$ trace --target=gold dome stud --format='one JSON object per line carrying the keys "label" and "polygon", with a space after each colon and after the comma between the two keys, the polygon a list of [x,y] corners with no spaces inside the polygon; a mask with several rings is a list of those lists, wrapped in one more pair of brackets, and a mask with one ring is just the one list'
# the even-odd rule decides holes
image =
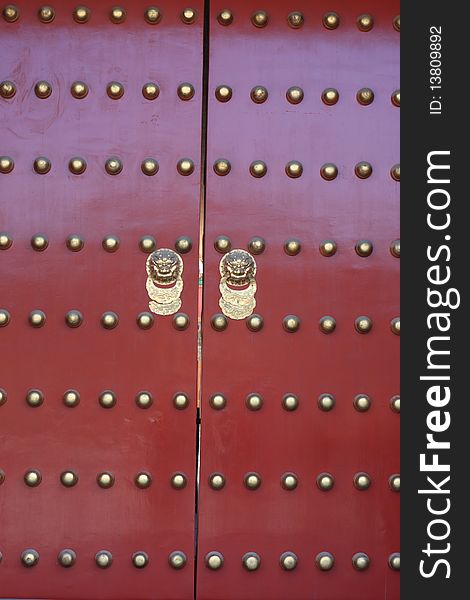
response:
{"label": "gold dome stud", "polygon": [[117,175],[122,172],[123,166],[122,162],[119,158],[115,157],[111,157],[106,161],[105,165],[105,169],[106,171],[109,175]]}
{"label": "gold dome stud", "polygon": [[0,388],[0,406],[1,406],[6,403],[7,399],[7,393],[4,389]]}
{"label": "gold dome stud", "polygon": [[370,564],[370,560],[366,553],[359,552],[355,554],[354,554],[352,558],[352,562],[353,566],[356,570],[362,571],[367,569],[368,568]]}
{"label": "gold dome stud", "polygon": [[60,477],[60,481],[63,486],[68,487],[74,487],[78,482],[78,478],[77,474],[72,471],[65,471],[61,473]]}
{"label": "gold dome stud", "polygon": [[374,26],[374,22],[373,17],[369,14],[361,14],[357,19],[356,23],[359,30],[363,32],[367,32],[371,30]]}
{"label": "gold dome stud", "polygon": [[362,88],[356,93],[356,98],[359,104],[365,106],[369,105],[374,101],[375,95],[372,89],[368,88]]}
{"label": "gold dome stud", "polygon": [[279,561],[281,568],[288,571],[293,570],[297,567],[298,562],[298,558],[295,553],[291,552],[285,552],[281,554]]}
{"label": "gold dome stud", "polygon": [[175,241],[175,245],[174,246],[176,251],[181,254],[185,254],[191,251],[192,247],[192,239],[186,236],[181,236]]}
{"label": "gold dome stud", "polygon": [[367,490],[370,487],[371,483],[371,479],[370,477],[367,473],[363,472],[359,472],[354,475],[353,482],[355,488],[361,491]]}
{"label": "gold dome stud", "polygon": [[40,310],[35,310],[30,313],[29,318],[29,322],[32,327],[36,328],[40,328],[44,325],[46,320],[46,316],[44,312]]}
{"label": "gold dome stud", "polygon": [[218,313],[214,315],[213,315],[211,319],[211,324],[212,328],[216,331],[223,331],[227,328],[228,324],[228,319],[222,313]]}
{"label": "gold dome stud", "polygon": [[304,23],[304,16],[301,12],[297,11],[290,12],[287,18],[288,23],[291,28],[296,29],[301,28]]}
{"label": "gold dome stud", "polygon": [[336,254],[337,248],[337,243],[332,240],[325,240],[320,243],[319,249],[321,254],[326,257],[330,257]]}
{"label": "gold dome stud", "polygon": [[360,240],[356,243],[355,248],[355,250],[359,257],[367,257],[371,255],[373,251],[373,245],[371,241],[367,240]]}
{"label": "gold dome stud", "polygon": [[318,475],[316,479],[316,483],[318,488],[322,491],[330,491],[334,486],[334,479],[333,477],[330,473],[324,472]]}
{"label": "gold dome stud", "polygon": [[301,250],[301,243],[298,239],[292,238],[286,241],[284,245],[284,250],[286,254],[290,256],[294,256],[298,254]]}
{"label": "gold dome stud", "polygon": [[79,404],[80,400],[80,395],[78,391],[73,389],[68,389],[64,394],[62,399],[63,403],[66,407],[72,408],[77,406]]}
{"label": "gold dome stud", "polygon": [[114,329],[118,324],[118,315],[115,313],[111,311],[106,311],[101,317],[101,323],[102,327],[108,330]]}
{"label": "gold dome stud", "polygon": [[217,570],[223,567],[224,559],[221,553],[214,551],[208,553],[205,557],[205,561],[206,567],[212,570]]}
{"label": "gold dome stud", "polygon": [[11,23],[17,21],[20,15],[19,9],[16,6],[12,5],[7,5],[3,8],[2,13],[2,15],[5,21]]}
{"label": "gold dome stud", "polygon": [[400,181],[400,166],[401,165],[397,164],[393,166],[390,171],[391,178],[398,182]]}
{"label": "gold dome stud", "polygon": [[355,167],[355,173],[357,177],[361,179],[365,179],[369,178],[372,174],[373,169],[370,163],[364,161],[358,162]]}
{"label": "gold dome stud", "polygon": [[105,471],[98,474],[96,479],[99,486],[100,487],[104,489],[107,489],[113,486],[115,481],[115,479],[112,473]]}
{"label": "gold dome stud", "polygon": [[285,168],[285,171],[287,175],[291,178],[300,178],[303,172],[303,168],[302,164],[298,161],[293,160],[293,161],[288,162]]}
{"label": "gold dome stud", "polygon": [[4,232],[0,232],[0,250],[5,250],[9,249],[12,245],[13,244],[13,240],[11,236],[8,233]]}
{"label": "gold dome stud", "polygon": [[258,255],[264,252],[265,248],[266,248],[266,244],[265,240],[261,237],[260,236],[256,236],[252,238],[251,238],[248,243],[248,249],[251,254]]}
{"label": "gold dome stud", "polygon": [[288,393],[283,396],[282,401],[282,405],[283,409],[289,412],[295,411],[298,407],[299,403],[299,401],[298,397],[294,394]]}
{"label": "gold dome stud", "polygon": [[319,322],[319,327],[322,332],[326,334],[330,334],[333,333],[336,327],[336,320],[332,317],[327,315],[322,317]]}
{"label": "gold dome stud", "polygon": [[281,484],[282,488],[288,491],[291,491],[297,488],[298,484],[298,480],[297,475],[291,472],[290,472],[283,474],[281,478]]}
{"label": "gold dome stud", "polygon": [[256,393],[251,393],[246,397],[245,402],[247,408],[252,411],[257,411],[261,409],[263,405],[263,400],[262,396]]}
{"label": "gold dome stud", "polygon": [[160,93],[160,89],[158,85],[156,83],[152,82],[148,82],[142,86],[142,94],[146,100],[153,100],[157,99]]}
{"label": "gold dome stud", "polygon": [[185,553],[181,551],[174,551],[170,553],[168,559],[169,565],[175,570],[181,569],[185,566],[187,562],[187,558]]}
{"label": "gold dome stud", "polygon": [[42,479],[42,477],[40,471],[36,469],[34,469],[27,471],[24,475],[24,480],[25,484],[29,487],[36,487],[41,483]]}
{"label": "gold dome stud", "polygon": [[220,176],[224,176],[230,173],[231,168],[231,164],[230,163],[227,159],[222,158],[215,161],[213,167],[215,173]]}
{"label": "gold dome stud", "polygon": [[332,569],[334,565],[334,558],[332,554],[328,552],[321,552],[316,556],[315,561],[316,565],[320,570],[324,571],[328,571]]}
{"label": "gold dome stud", "polygon": [[25,549],[21,554],[21,561],[24,567],[30,568],[36,566],[39,561],[39,553],[34,549]]}
{"label": "gold dome stud", "polygon": [[49,23],[53,21],[55,17],[55,11],[52,7],[48,6],[44,6],[39,9],[38,13],[38,17],[41,22],[45,23]]}
{"label": "gold dome stud", "polygon": [[182,12],[180,16],[181,19],[184,24],[192,24],[196,21],[197,15],[195,10],[191,8],[187,8],[182,11]]}
{"label": "gold dome stud", "polygon": [[189,405],[189,398],[187,394],[181,392],[176,394],[173,397],[173,406],[178,410],[182,410],[186,409]]}
{"label": "gold dome stud", "polygon": [[84,6],[77,6],[73,11],[73,18],[75,22],[79,24],[83,24],[89,21],[90,17],[90,9]]}
{"label": "gold dome stud", "polygon": [[51,169],[51,163],[49,159],[45,157],[40,157],[36,158],[33,165],[34,169],[34,170],[37,174],[44,175],[48,173]]}
{"label": "gold dome stud", "polygon": [[82,324],[83,320],[83,316],[81,312],[77,310],[71,310],[66,313],[65,318],[66,325],[71,328],[76,328],[80,326]]}
{"label": "gold dome stud", "polygon": [[248,552],[243,555],[242,560],[242,564],[244,568],[248,571],[256,571],[260,566],[261,562],[261,558],[257,553],[253,552]]}
{"label": "gold dome stud", "polygon": [[355,409],[359,412],[365,412],[369,410],[371,405],[371,400],[369,396],[365,394],[360,394],[356,395],[353,401],[353,405]]}
{"label": "gold dome stud", "polygon": [[217,473],[212,473],[209,477],[209,485],[212,489],[217,490],[217,491],[222,489],[225,485],[225,478],[223,474],[216,472]]}
{"label": "gold dome stud", "polygon": [[322,178],[328,181],[334,180],[337,176],[338,175],[338,171],[337,166],[331,163],[327,163],[321,166],[320,173]]}
{"label": "gold dome stud", "polygon": [[4,327],[8,325],[10,321],[11,317],[9,312],[8,311],[4,309],[0,309],[0,327]]}
{"label": "gold dome stud", "polygon": [[151,328],[154,324],[155,320],[153,315],[149,312],[142,312],[140,313],[139,313],[136,320],[137,324],[140,329],[147,330]]}
{"label": "gold dome stud", "polygon": [[158,173],[159,168],[159,164],[157,160],[153,158],[147,158],[142,161],[141,166],[142,173],[148,176],[153,176]]}
{"label": "gold dome stud", "polygon": [[390,407],[392,411],[399,414],[400,412],[400,396],[398,395],[394,396],[390,399]]}
{"label": "gold dome stud", "polygon": [[209,400],[209,403],[211,407],[215,410],[222,410],[226,405],[227,401],[226,397],[222,394],[219,393],[212,395]]}
{"label": "gold dome stud", "polygon": [[30,242],[32,247],[35,251],[44,251],[48,246],[48,240],[46,236],[42,234],[37,234],[32,237]]}
{"label": "gold dome stud", "polygon": [[155,238],[149,235],[147,235],[140,238],[139,243],[139,247],[141,251],[148,254],[152,252],[156,249],[156,242]]}
{"label": "gold dome stud", "polygon": [[390,476],[388,481],[390,489],[395,492],[400,492],[400,474],[394,474]]}
{"label": "gold dome stud", "polygon": [[304,94],[303,89],[297,86],[293,86],[289,88],[288,89],[286,93],[286,98],[288,102],[295,105],[301,103],[304,98]]}
{"label": "gold dome stud", "polygon": [[388,563],[391,569],[397,571],[401,570],[400,569],[400,553],[393,553],[389,556],[388,561]]}
{"label": "gold dome stud", "polygon": [[392,333],[399,336],[400,334],[400,317],[396,317],[390,322],[390,326]]}
{"label": "gold dome stud", "polygon": [[177,170],[180,175],[187,176],[191,175],[194,171],[194,163],[191,159],[187,158],[183,158],[178,161],[177,166]]}
{"label": "gold dome stud", "polygon": [[285,331],[289,333],[293,333],[297,331],[300,327],[300,318],[294,315],[287,315],[283,320],[283,327]]}
{"label": "gold dome stud", "polygon": [[394,91],[391,96],[391,100],[392,104],[396,107],[400,107],[400,90],[398,89]]}
{"label": "gold dome stud", "polygon": [[177,93],[178,96],[181,100],[186,101],[190,100],[194,97],[195,93],[195,90],[193,85],[189,83],[183,83],[178,86]]}
{"label": "gold dome stud", "polygon": [[147,391],[141,391],[136,395],[135,400],[137,406],[142,409],[148,409],[153,403],[153,398],[151,393]]}
{"label": "gold dome stud", "polygon": [[252,332],[258,332],[262,329],[264,325],[264,321],[261,315],[257,314],[252,314],[251,316],[246,319],[246,324],[248,329]]}
{"label": "gold dome stud", "polygon": [[250,96],[253,102],[257,104],[261,104],[265,102],[268,98],[268,89],[263,86],[256,86],[250,91]]}
{"label": "gold dome stud", "polygon": [[174,489],[182,489],[186,487],[187,483],[187,478],[185,474],[179,472],[174,474],[173,474],[170,481],[171,485]]}
{"label": "gold dome stud", "polygon": [[112,408],[116,405],[117,399],[115,393],[109,390],[104,390],[99,396],[99,404],[104,408],[108,409]]}
{"label": "gold dome stud", "polygon": [[215,96],[217,100],[224,103],[229,101],[232,97],[232,88],[226,85],[221,85],[216,88],[215,92]]}
{"label": "gold dome stud", "polygon": [[334,88],[326,88],[322,93],[321,98],[323,103],[328,106],[332,106],[336,104],[338,102],[339,98],[339,91]]}
{"label": "gold dome stud", "polygon": [[108,551],[104,550],[100,550],[95,556],[95,560],[96,564],[99,568],[105,569],[110,567],[112,563],[113,559],[112,554]]}
{"label": "gold dome stud", "polygon": [[57,558],[59,565],[65,568],[70,568],[75,564],[76,560],[76,554],[73,550],[69,549],[62,549],[59,553]]}
{"label": "gold dome stud", "polygon": [[152,25],[158,24],[161,20],[162,18],[162,14],[159,8],[153,6],[148,8],[147,8],[144,13],[144,17],[146,22]]}
{"label": "gold dome stud", "polygon": [[326,393],[319,396],[317,401],[319,409],[326,412],[331,410],[334,408],[335,404],[335,399],[333,395]]}
{"label": "gold dome stud", "polygon": [[397,15],[393,20],[393,28],[398,32],[400,32],[400,15]]}
{"label": "gold dome stud", "polygon": [[338,27],[340,23],[340,19],[338,14],[334,12],[327,12],[323,17],[322,22],[324,27],[329,30],[333,30],[337,28]]}
{"label": "gold dome stud", "polygon": [[46,81],[42,80],[42,81],[37,82],[34,89],[36,96],[41,99],[46,99],[51,96],[52,92],[52,87],[50,83]]}
{"label": "gold dome stud", "polygon": [[10,99],[14,97],[16,93],[16,87],[14,83],[8,80],[5,80],[0,83],[0,96],[4,99]]}
{"label": "gold dome stud", "polygon": [[226,253],[230,251],[232,247],[231,239],[226,236],[218,236],[214,242],[214,246],[217,251],[221,253]]}
{"label": "gold dome stud", "polygon": [[106,89],[108,97],[114,100],[120,99],[124,94],[124,87],[122,83],[115,81],[109,82]]}
{"label": "gold dome stud", "polygon": [[137,487],[143,489],[147,488],[151,485],[152,481],[152,479],[149,473],[145,472],[142,471],[137,474],[134,479],[134,482]]}
{"label": "gold dome stud", "polygon": [[133,553],[131,560],[134,567],[140,569],[144,568],[148,565],[149,561],[149,557],[148,557],[147,553],[146,553],[142,551],[138,551],[138,552]]}
{"label": "gold dome stud", "polygon": [[227,9],[224,9],[218,13],[217,18],[218,21],[220,25],[226,26],[230,25],[233,21],[233,12]]}
{"label": "gold dome stud", "polygon": [[105,251],[112,253],[116,252],[119,248],[120,244],[120,239],[115,236],[107,235],[102,241],[102,246]]}
{"label": "gold dome stud", "polygon": [[110,12],[109,17],[112,23],[116,24],[120,24],[124,22],[126,18],[126,12],[123,7],[116,6],[112,8]]}
{"label": "gold dome stud", "polygon": [[87,165],[86,160],[80,157],[73,157],[69,162],[69,169],[72,174],[79,175],[84,173],[87,167]]}
{"label": "gold dome stud", "polygon": [[358,333],[365,334],[370,332],[372,328],[373,324],[371,319],[369,317],[365,316],[360,316],[356,318],[355,323],[355,328]]}
{"label": "gold dome stud", "polygon": [[13,169],[15,164],[12,158],[7,156],[0,156],[0,173],[5,174],[6,174],[10,173]]}
{"label": "gold dome stud", "polygon": [[266,26],[268,23],[268,19],[269,21],[268,15],[265,11],[261,10],[254,12],[251,17],[251,21],[254,26],[258,28],[262,28]]}
{"label": "gold dome stud", "polygon": [[173,325],[176,330],[181,331],[186,330],[188,327],[190,322],[189,317],[187,314],[183,313],[176,313],[173,318]]}
{"label": "gold dome stud", "polygon": [[253,472],[249,472],[244,475],[244,484],[247,489],[252,491],[257,490],[260,486],[262,482],[261,477],[259,473]]}
{"label": "gold dome stud", "polygon": [[26,397],[26,403],[30,406],[34,408],[38,407],[42,405],[44,401],[44,396],[43,392],[37,389],[32,389],[27,392]]}

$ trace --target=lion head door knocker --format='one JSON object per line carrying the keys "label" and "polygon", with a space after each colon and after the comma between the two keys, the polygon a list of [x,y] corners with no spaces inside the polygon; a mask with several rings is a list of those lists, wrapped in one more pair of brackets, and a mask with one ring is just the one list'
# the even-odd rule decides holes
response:
{"label": "lion head door knocker", "polygon": [[232,319],[240,320],[250,316],[253,312],[256,305],[255,295],[257,290],[257,286],[255,278],[256,274],[256,263],[252,255],[243,249],[234,249],[223,256],[220,262],[219,269],[221,277],[219,288],[221,295],[219,302],[220,307],[224,315]]}
{"label": "lion head door knocker", "polygon": [[183,289],[183,282],[182,278],[183,268],[183,263],[182,259],[175,251],[165,248],[160,248],[150,254],[147,259],[146,264],[147,276],[146,288],[150,299],[149,308],[152,312],[158,315],[170,315],[178,312],[181,306],[181,301],[180,297]]}

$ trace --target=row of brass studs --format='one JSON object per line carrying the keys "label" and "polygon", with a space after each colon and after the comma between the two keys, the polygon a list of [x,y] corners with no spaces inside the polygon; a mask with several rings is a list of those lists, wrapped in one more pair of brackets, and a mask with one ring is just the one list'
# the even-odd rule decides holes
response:
{"label": "row of brass studs", "polygon": [[[83,24],[89,21],[91,16],[91,10],[85,6],[78,6],[72,11],[72,16],[75,22],[79,24]],[[121,24],[126,20],[127,12],[124,7],[116,6],[109,11],[109,19],[114,24]],[[50,23],[55,19],[56,13],[55,9],[50,6],[42,6],[38,11],[37,15],[40,22],[45,23]],[[145,21],[150,24],[158,24],[162,19],[162,13],[158,7],[150,7],[145,10],[144,15]],[[13,5],[8,5],[3,8],[2,12],[4,20],[11,23],[18,20],[20,16],[20,12],[19,8]],[[196,21],[197,15],[196,11],[191,8],[185,8],[180,14],[180,20],[185,24],[192,24]]]}
{"label": "row of brass studs", "polygon": [[[283,570],[292,571],[297,567],[299,560],[298,556],[294,552],[288,551],[281,554],[279,558],[279,565]],[[315,566],[322,571],[328,571],[333,568],[335,560],[334,556],[328,552],[324,551],[317,554],[315,558]],[[261,558],[259,554],[255,552],[248,552],[242,556],[242,566],[248,571],[255,571],[259,569],[261,565]],[[224,557],[219,551],[213,551],[206,554],[205,559],[205,564],[208,569],[217,570],[223,567],[224,563]],[[359,571],[365,571],[369,566],[371,561],[368,555],[363,552],[357,552],[352,557],[352,566]],[[395,552],[388,557],[388,564],[391,569],[395,571],[400,571],[400,554]]]}

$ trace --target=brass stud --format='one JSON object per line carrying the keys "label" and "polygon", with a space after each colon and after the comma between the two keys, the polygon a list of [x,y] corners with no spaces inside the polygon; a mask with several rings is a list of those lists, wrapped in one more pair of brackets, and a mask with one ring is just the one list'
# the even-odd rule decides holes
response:
{"label": "brass stud", "polygon": [[248,329],[253,332],[257,332],[261,330],[262,329],[264,325],[264,321],[261,315],[257,314],[252,314],[251,316],[246,319],[246,324]]}
{"label": "brass stud", "polygon": [[153,398],[151,393],[147,391],[141,391],[136,395],[135,399],[136,405],[140,408],[144,409],[148,409],[153,403]]}
{"label": "brass stud", "polygon": [[217,491],[222,489],[225,485],[225,478],[223,474],[219,473],[215,472],[217,473],[212,473],[209,477],[209,485],[212,489],[217,490]]}
{"label": "brass stud", "polygon": [[2,13],[3,17],[6,22],[12,23],[18,20],[20,14],[19,10],[16,6],[12,5],[7,5],[3,8]]}
{"label": "brass stud", "polygon": [[77,474],[72,471],[65,471],[61,473],[60,477],[60,481],[64,487],[74,487],[78,482],[78,478]]}
{"label": "brass stud", "polygon": [[29,487],[36,487],[41,484],[42,478],[40,471],[36,469],[34,469],[27,471],[24,475],[24,480],[25,484]]}
{"label": "brass stud", "polygon": [[256,393],[251,393],[246,397],[245,402],[247,408],[252,411],[257,411],[261,409],[263,405],[263,400],[262,396]]}
{"label": "brass stud", "polygon": [[139,241],[139,247],[141,251],[146,253],[150,253],[154,251],[156,247],[156,241],[154,237],[147,235],[142,237]]}
{"label": "brass stud", "polygon": [[365,412],[369,410],[371,405],[371,400],[369,396],[365,394],[360,394],[356,395],[353,401],[353,405],[355,409],[359,412]]}
{"label": "brass stud", "polygon": [[0,156],[0,173],[5,174],[6,174],[10,173],[13,169],[15,164],[12,158],[7,156]]}
{"label": "brass stud", "polygon": [[137,317],[136,321],[138,326],[140,329],[147,330],[151,328],[154,324],[154,316],[149,312],[141,312]]}
{"label": "brass stud", "polygon": [[253,472],[249,472],[244,475],[244,483],[245,487],[249,490],[257,490],[260,486],[262,482],[261,477],[259,473]]}
{"label": "brass stud", "polygon": [[29,318],[29,322],[32,327],[36,328],[40,328],[44,325],[46,320],[46,316],[44,312],[40,310],[35,310],[30,313]]}
{"label": "brass stud", "polygon": [[221,253],[226,253],[230,251],[232,247],[231,239],[226,236],[218,236],[214,242],[214,246],[217,251]]}
{"label": "brass stud", "polygon": [[113,236],[109,235],[104,238],[102,242],[102,248],[108,252],[113,253],[117,251],[120,245],[120,239],[115,236]]}
{"label": "brass stud", "polygon": [[104,408],[108,409],[112,408],[116,405],[117,399],[115,393],[109,390],[104,390],[99,396],[99,404]]}
{"label": "brass stud", "polygon": [[223,567],[224,559],[221,553],[214,551],[208,553],[205,557],[205,561],[206,567],[212,570],[217,570]]}
{"label": "brass stud", "polygon": [[9,312],[5,309],[0,309],[0,327],[4,327],[8,325],[10,321],[11,317]]}
{"label": "brass stud", "polygon": [[153,176],[158,172],[159,168],[159,164],[157,160],[153,158],[147,158],[142,161],[141,165],[141,169],[144,174],[148,176]]}
{"label": "brass stud", "polygon": [[323,571],[328,571],[332,569],[334,565],[334,558],[332,554],[328,552],[320,552],[315,559],[316,564],[319,569]]}
{"label": "brass stud", "polygon": [[297,29],[301,27],[304,23],[304,17],[302,13],[298,11],[294,11],[289,14],[287,18],[288,23],[291,28]]}
{"label": "brass stud", "polygon": [[370,256],[373,251],[373,245],[371,241],[367,240],[360,240],[356,243],[355,248],[355,250],[359,257],[365,257]]}
{"label": "brass stud", "polygon": [[215,96],[217,100],[224,103],[229,101],[232,97],[232,88],[226,85],[221,85],[216,88],[215,92]]}
{"label": "brass stud", "polygon": [[360,316],[356,318],[355,323],[355,328],[358,333],[365,334],[370,332],[372,328],[373,324],[371,319],[369,317],[365,316]]}
{"label": "brass stud", "polygon": [[326,163],[321,167],[320,172],[322,178],[328,181],[334,180],[337,176],[338,175],[338,171],[337,166],[331,163]]}
{"label": "brass stud", "polygon": [[233,12],[227,9],[224,9],[218,13],[217,18],[219,24],[226,26],[230,25],[233,21]]}
{"label": "brass stud", "polygon": [[124,86],[120,83],[116,81],[111,81],[107,86],[106,90],[109,97],[110,98],[114,100],[120,99],[124,94]]}
{"label": "brass stud", "polygon": [[73,18],[75,22],[79,24],[83,24],[87,22],[90,18],[90,9],[84,6],[79,6],[74,9],[73,14]]}
{"label": "brass stud", "polygon": [[174,489],[182,489],[186,487],[187,483],[187,478],[185,474],[179,472],[174,474],[173,474],[170,481],[171,485]]}
{"label": "brass stud", "polygon": [[269,18],[266,12],[262,10],[259,10],[252,14],[251,21],[254,26],[258,28],[262,28],[266,26],[268,23]]}
{"label": "brass stud", "polygon": [[297,331],[300,327],[300,318],[294,315],[287,315],[283,320],[283,327],[285,331],[289,333],[293,333]]}
{"label": "brass stud", "polygon": [[393,179],[398,182],[400,181],[400,166],[401,165],[397,164],[393,166],[390,171],[390,174]]}
{"label": "brass stud", "polygon": [[334,12],[327,12],[323,17],[322,21],[325,28],[329,30],[333,30],[337,28],[338,27],[340,23],[340,19],[338,14]]}
{"label": "brass stud", "polygon": [[177,92],[178,96],[181,100],[186,101],[190,100],[194,97],[195,93],[195,90],[193,85],[189,83],[183,83],[178,86]]}
{"label": "brass stud", "polygon": [[369,88],[362,88],[357,92],[356,97],[358,103],[364,106],[370,105],[374,100],[375,95],[374,94],[373,90]]}
{"label": "brass stud", "polygon": [[68,389],[64,394],[62,400],[63,400],[63,404],[67,407],[75,407],[79,404],[80,400],[80,395],[78,391],[73,389]]}
{"label": "brass stud", "polygon": [[36,83],[34,90],[37,97],[41,99],[45,99],[51,96],[52,92],[52,87],[50,83],[46,81],[43,80]]}
{"label": "brass stud", "polygon": [[399,414],[400,412],[400,396],[396,395],[397,396],[393,396],[390,400],[390,407],[392,411]]}
{"label": "brass stud", "polygon": [[398,32],[400,32],[400,15],[397,15],[393,20],[393,25],[394,29]]}
{"label": "brass stud", "polygon": [[173,551],[169,556],[168,558],[169,564],[172,568],[177,570],[181,569],[185,566],[187,562],[187,558],[184,552],[180,551]]}
{"label": "brass stud", "polygon": [[0,388],[0,406],[1,406],[6,403],[7,399],[7,393],[4,389]]}
{"label": "brass stud", "polygon": [[186,409],[189,405],[189,398],[187,394],[181,392],[176,394],[175,394],[173,398],[173,406],[178,410],[182,410]]}
{"label": "brass stud", "polygon": [[361,491],[367,490],[370,487],[371,483],[371,479],[370,477],[367,473],[363,472],[359,472],[354,475],[353,482],[355,488]]}
{"label": "brass stud", "polygon": [[83,316],[80,311],[76,310],[71,310],[66,313],[65,317],[65,321],[68,327],[72,328],[76,328],[80,326],[82,324],[83,320]]}
{"label": "brass stud", "polygon": [[132,562],[134,566],[135,567],[139,569],[145,568],[148,564],[149,563],[149,559],[148,554],[142,551],[139,551],[132,554]]}
{"label": "brass stud", "polygon": [[16,87],[14,83],[8,80],[5,80],[0,83],[0,96],[4,99],[10,99],[14,97],[16,93]]}
{"label": "brass stud", "polygon": [[265,250],[266,244],[265,240],[262,237],[256,236],[252,238],[251,238],[248,243],[248,249],[251,254],[258,255],[262,253]]}
{"label": "brass stud", "polygon": [[111,21],[115,24],[120,24],[124,22],[126,18],[126,12],[122,7],[116,6],[117,7],[113,7],[111,11],[109,16]]}
{"label": "brass stud", "polygon": [[399,336],[400,334],[400,317],[395,317],[397,318],[392,319],[390,323],[391,330],[394,334]]}
{"label": "brass stud", "polygon": [[13,240],[8,233],[2,232],[0,232],[0,250],[5,250],[9,249],[12,245],[13,244]]}
{"label": "brass stud", "polygon": [[290,256],[294,256],[298,254],[301,250],[301,243],[298,239],[292,238],[286,241],[284,245],[284,252]]}
{"label": "brass stud", "polygon": [[161,20],[162,18],[162,14],[160,10],[156,7],[152,6],[152,7],[147,8],[144,13],[144,17],[147,23],[151,24],[152,25],[158,24]]}
{"label": "brass stud", "polygon": [[244,568],[248,571],[256,571],[260,566],[261,562],[261,558],[257,553],[253,552],[248,552],[243,555],[242,560],[242,564]]}
{"label": "brass stud", "polygon": [[395,474],[391,476],[390,475],[389,481],[388,481],[390,489],[395,492],[400,492],[400,474]]}
{"label": "brass stud", "polygon": [[370,163],[364,161],[358,162],[355,167],[355,173],[358,178],[362,179],[366,179],[370,177],[372,173],[372,167]]}
{"label": "brass stud", "polygon": [[257,104],[261,104],[265,102],[267,100],[268,96],[268,91],[265,87],[261,86],[256,86],[250,91],[250,96],[253,102]]}
{"label": "brass stud", "polygon": [[330,334],[333,333],[336,327],[336,320],[331,316],[324,316],[320,319],[319,324],[319,326],[321,331],[326,334]]}
{"label": "brass stud", "polygon": [[36,251],[44,251],[48,246],[48,241],[47,237],[41,234],[35,234],[31,239],[31,244],[32,248]]}
{"label": "brass stud", "polygon": [[101,317],[101,323],[102,327],[108,330],[114,329],[118,324],[118,315],[115,313],[111,311],[106,311]]}
{"label": "brass stud", "polygon": [[335,405],[335,399],[333,395],[326,393],[322,394],[318,397],[318,401],[317,401],[319,409],[323,411],[329,411],[333,409]]}
{"label": "brass stud", "polygon": [[361,14],[357,19],[357,26],[359,30],[363,32],[367,32],[371,30],[374,26],[374,22],[373,17],[369,14]]}
{"label": "brass stud", "polygon": [[76,234],[73,234],[68,237],[66,241],[66,245],[69,250],[73,252],[77,252],[83,249],[84,245],[84,241],[80,236]]}
{"label": "brass stud", "polygon": [[370,563],[370,559],[365,553],[359,552],[355,554],[354,554],[352,558],[352,563],[354,568],[360,571],[366,570],[369,567]]}
{"label": "brass stud", "polygon": [[400,569],[400,553],[393,553],[389,556],[388,561],[388,563],[391,569],[397,571],[401,570]]}
{"label": "brass stud", "polygon": [[282,401],[282,405],[283,409],[290,412],[294,411],[298,408],[299,402],[299,401],[298,397],[294,394],[288,393],[283,396]]}
{"label": "brass stud", "polygon": [[180,236],[175,242],[175,249],[178,253],[183,254],[185,254],[191,251],[192,247],[192,241],[189,237],[185,236]]}
{"label": "brass stud", "polygon": [[179,174],[184,176],[188,176],[192,174],[194,170],[194,163],[191,159],[187,158],[183,158],[178,161],[177,166],[177,170]]}
{"label": "brass stud", "polygon": [[160,93],[160,89],[158,85],[155,83],[151,82],[147,82],[142,88],[142,93],[145,99],[149,100],[153,100],[157,99]]}
{"label": "brass stud", "polygon": [[332,106],[336,104],[338,102],[339,98],[339,91],[334,88],[326,88],[322,93],[321,98],[323,103],[328,106]]}
{"label": "brass stud", "polygon": [[39,20],[44,23],[49,23],[53,21],[55,17],[55,12],[53,8],[49,6],[44,6],[39,9],[38,14]]}
{"label": "brass stud", "polygon": [[324,472],[318,475],[316,479],[316,483],[318,488],[322,491],[330,491],[334,486],[334,479],[333,477],[330,473]]}
{"label": "brass stud", "polygon": [[300,178],[303,172],[303,168],[302,164],[298,161],[293,160],[287,163],[285,170],[286,174],[291,178]]}
{"label": "brass stud", "polygon": [[292,552],[285,552],[281,554],[279,561],[281,568],[288,571],[293,570],[297,567],[298,561],[298,557]]}
{"label": "brass stud", "polygon": [[400,107],[400,90],[398,89],[393,92],[391,96],[391,100],[392,104],[396,107]]}
{"label": "brass stud", "polygon": [[188,328],[190,321],[189,322],[189,317],[187,314],[183,313],[176,313],[173,318],[173,324],[174,328],[180,331],[182,331]]}
{"label": "brass stud", "polygon": [[213,315],[211,319],[211,324],[212,328],[216,331],[223,331],[227,328],[228,324],[228,321],[226,317],[221,313],[216,313],[218,314]]}
{"label": "brass stud", "polygon": [[210,406],[215,410],[222,410],[226,405],[227,401],[226,397],[222,394],[221,393],[217,393],[217,394],[212,395],[209,400]]}
{"label": "brass stud", "polygon": [[180,16],[183,23],[188,24],[193,24],[196,20],[197,15],[195,10],[191,8],[187,8],[182,11],[182,12]]}
{"label": "brass stud", "polygon": [[21,554],[21,561],[24,567],[30,568],[36,566],[39,560],[39,555],[37,551],[33,549],[25,549]]}
{"label": "brass stud", "polygon": [[114,485],[115,479],[112,473],[105,471],[97,474],[97,482],[100,488],[107,489]]}
{"label": "brass stud", "polygon": [[25,398],[28,405],[34,408],[38,407],[42,405],[44,401],[44,396],[43,392],[37,389],[30,389],[27,393]]}
{"label": "brass stud", "polygon": [[332,256],[336,254],[337,248],[337,243],[332,240],[325,240],[323,241],[322,241],[319,247],[320,252],[323,256],[328,257]]}
{"label": "brass stud", "polygon": [[148,488],[151,484],[152,483],[152,479],[149,473],[145,472],[140,472],[134,477],[134,482],[136,486],[142,489]]}
{"label": "brass stud", "polygon": [[286,97],[289,103],[294,104],[299,104],[304,98],[304,94],[303,89],[297,86],[293,86],[288,89],[286,93]]}
{"label": "brass stud", "polygon": [[72,174],[79,175],[84,173],[86,169],[87,165],[86,160],[80,157],[73,157],[69,162],[69,169]]}
{"label": "brass stud", "polygon": [[95,561],[98,567],[104,569],[109,568],[111,565],[113,560],[112,555],[109,551],[104,550],[100,550],[95,556]]}
{"label": "brass stud", "polygon": [[119,158],[115,157],[111,157],[106,161],[105,165],[105,169],[106,171],[109,175],[117,175],[122,172],[123,166],[122,162]]}
{"label": "brass stud", "polygon": [[297,488],[298,484],[298,480],[297,475],[291,472],[290,472],[283,474],[281,478],[281,485],[285,490],[290,491],[291,491]]}
{"label": "brass stud", "polygon": [[231,166],[230,162],[226,159],[221,158],[215,161],[213,167],[215,173],[220,176],[224,176],[230,173],[231,167]]}
{"label": "brass stud", "polygon": [[75,564],[76,560],[76,554],[73,550],[69,549],[61,550],[57,558],[58,562],[62,567],[66,568],[70,568]]}
{"label": "brass stud", "polygon": [[33,165],[34,169],[37,174],[44,175],[48,173],[51,169],[51,163],[49,159],[45,157],[39,157],[37,158],[36,158]]}

